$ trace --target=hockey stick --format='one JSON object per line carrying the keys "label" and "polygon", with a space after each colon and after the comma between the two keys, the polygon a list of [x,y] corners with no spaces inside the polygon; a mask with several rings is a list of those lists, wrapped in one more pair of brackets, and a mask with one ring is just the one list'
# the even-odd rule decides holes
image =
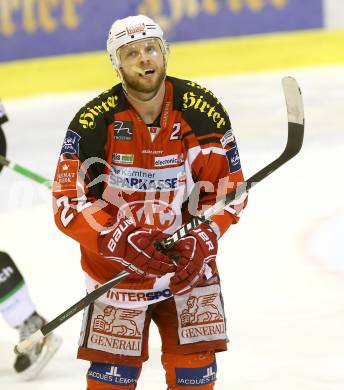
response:
{"label": "hockey stick", "polygon": [[197,216],[193,218],[186,224],[176,231],[172,236],[167,238],[160,243],[162,249],[169,249],[176,242],[202,223],[209,219],[209,218],[222,210],[234,200],[240,198],[241,195],[249,190],[255,185],[264,179],[296,155],[300,150],[302,146],[304,133],[304,116],[303,103],[300,89],[295,79],[291,77],[283,77],[282,84],[286,101],[288,116],[288,137],[286,146],[282,154],[275,160],[259,171],[247,180],[242,183],[233,191],[210,208],[205,211],[203,215]]}
{"label": "hockey stick", "polygon": [[1,166],[5,166],[24,176],[37,182],[51,189],[52,187],[51,181],[28,169],[18,164],[12,162],[7,159],[4,156],[0,155],[0,164]]}
{"label": "hockey stick", "polygon": [[[206,211],[203,215],[192,218],[190,222],[186,224],[179,229],[170,237],[160,242],[159,247],[164,249],[168,249],[176,242],[213,215],[217,213],[234,200],[239,198],[240,196],[280,167],[297,154],[302,147],[304,131],[304,121],[303,104],[300,90],[295,80],[290,77],[285,77],[282,81],[286,102],[288,114],[288,138],[286,146],[282,154],[275,160],[259,171],[246,181],[239,185],[236,190],[230,193]],[[15,348],[15,353],[23,353],[35,343],[51,332],[67,320],[86,307],[124,279],[130,274],[126,271],[121,271],[117,276],[102,285],[87,295],[68,309],[33,334],[27,339],[18,344]]]}
{"label": "hockey stick", "polygon": [[[0,173],[4,166],[5,166],[39,183],[42,184],[51,189],[52,187],[51,182],[39,175],[20,165],[14,163],[10,161],[6,158],[6,152],[7,148],[6,139],[5,135],[0,126]],[[9,120],[6,115],[3,107],[0,101],[0,114],[3,114],[5,117],[5,122]]]}

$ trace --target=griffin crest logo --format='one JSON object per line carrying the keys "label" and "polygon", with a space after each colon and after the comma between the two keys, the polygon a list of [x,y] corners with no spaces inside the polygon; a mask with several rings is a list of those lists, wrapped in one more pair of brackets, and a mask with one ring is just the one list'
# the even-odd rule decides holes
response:
{"label": "griffin crest logo", "polygon": [[132,339],[141,337],[141,333],[139,332],[138,327],[136,323],[133,319],[142,313],[142,310],[137,310],[120,308],[116,308],[110,305],[105,307],[103,314],[98,315],[94,320],[93,327],[93,331],[103,334],[111,336],[119,336],[123,338],[128,338]]}
{"label": "griffin crest logo", "polygon": [[186,327],[192,325],[209,324],[207,323],[221,322],[223,321],[223,317],[220,313],[216,305],[213,303],[219,293],[213,293],[211,294],[203,295],[198,297],[194,296],[190,296],[186,302],[187,308],[182,311],[181,316],[181,323],[182,327]]}

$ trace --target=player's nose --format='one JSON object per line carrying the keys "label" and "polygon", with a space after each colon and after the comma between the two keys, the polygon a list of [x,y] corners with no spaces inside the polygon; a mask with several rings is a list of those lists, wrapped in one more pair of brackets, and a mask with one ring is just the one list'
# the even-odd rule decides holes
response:
{"label": "player's nose", "polygon": [[143,50],[141,50],[140,53],[139,58],[140,62],[149,62],[149,58],[150,60],[148,53],[147,53]]}

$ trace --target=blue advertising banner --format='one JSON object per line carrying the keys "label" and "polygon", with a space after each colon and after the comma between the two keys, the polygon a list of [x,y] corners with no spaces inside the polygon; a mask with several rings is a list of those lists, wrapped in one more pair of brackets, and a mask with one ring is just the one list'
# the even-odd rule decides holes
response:
{"label": "blue advertising banner", "polygon": [[5,61],[63,54],[101,50],[105,50],[108,30],[115,19],[141,13],[151,17],[163,27],[169,41],[181,41],[254,34],[278,31],[288,31],[323,27],[323,15],[322,0],[124,0],[0,0],[0,61]]}

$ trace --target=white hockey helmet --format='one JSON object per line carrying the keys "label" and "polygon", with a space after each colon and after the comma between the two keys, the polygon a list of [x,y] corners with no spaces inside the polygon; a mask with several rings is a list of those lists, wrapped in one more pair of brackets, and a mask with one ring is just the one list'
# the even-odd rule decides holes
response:
{"label": "white hockey helmet", "polygon": [[164,57],[165,65],[167,64],[167,58],[169,51],[168,45],[163,35],[163,31],[160,26],[147,16],[143,15],[139,15],[135,16],[130,16],[123,19],[119,19],[114,22],[110,29],[107,41],[107,50],[110,56],[110,59],[114,68],[119,72],[120,60],[118,56],[118,49],[124,45],[143,39],[150,38],[158,38],[162,52]]}

